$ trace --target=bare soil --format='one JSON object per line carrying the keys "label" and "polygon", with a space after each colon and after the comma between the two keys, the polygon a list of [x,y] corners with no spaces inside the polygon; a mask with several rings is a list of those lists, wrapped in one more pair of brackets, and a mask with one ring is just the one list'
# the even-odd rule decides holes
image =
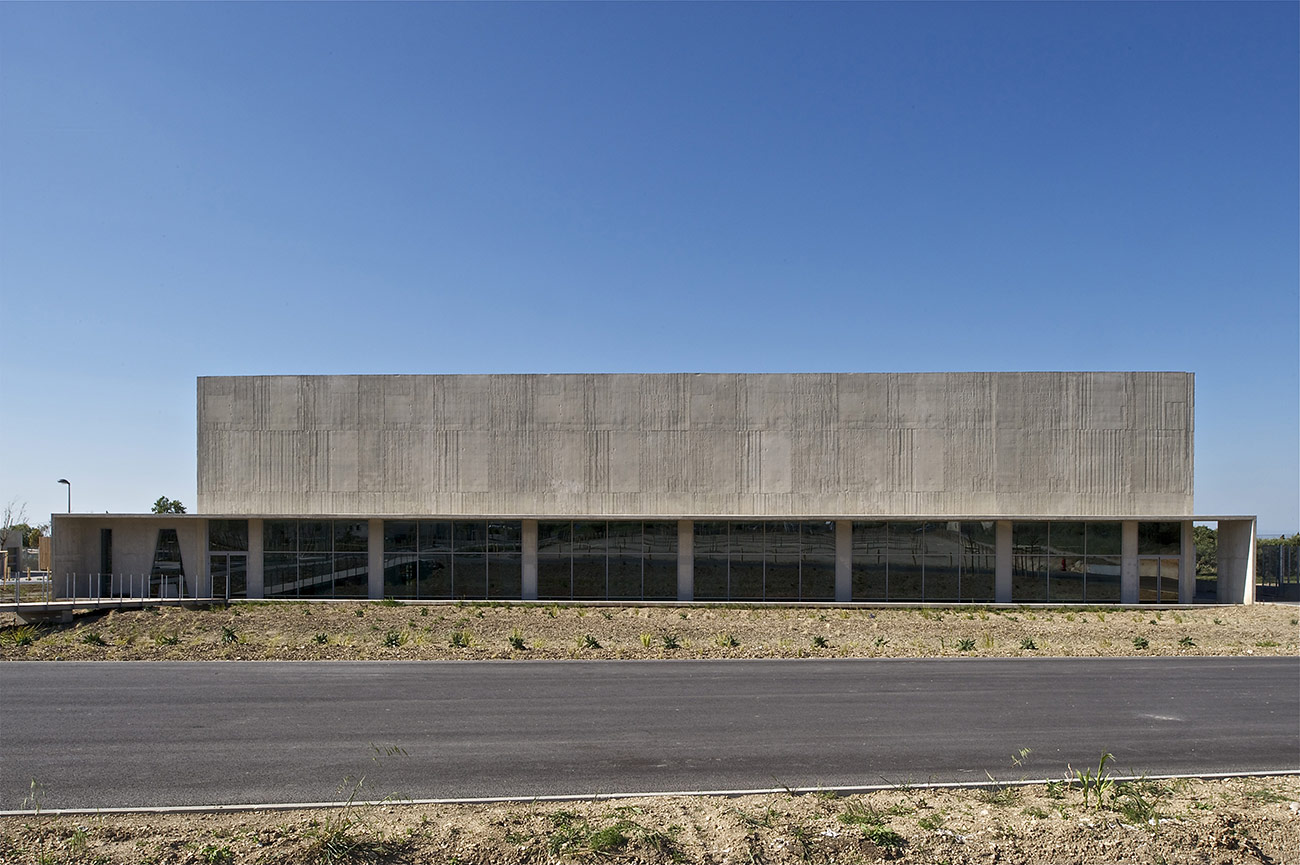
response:
{"label": "bare soil", "polygon": [[72,622],[25,629],[10,616],[7,627],[0,618],[0,660],[323,660],[340,659],[413,660],[866,657],[1248,655],[1300,655],[1300,606],[1267,604],[1173,609],[967,608],[823,608],[698,606],[577,606],[526,604],[396,604],[392,602],[245,602],[198,609],[169,607],[79,614]]}
{"label": "bare soil", "polygon": [[1300,863],[1300,777],[1220,780],[1144,781],[1118,785],[1085,803],[1079,785],[1027,786],[985,790],[898,789],[840,798],[830,795],[769,795],[732,798],[665,797],[585,802],[458,805],[362,804],[330,811],[277,811],[0,818],[0,863],[200,863],[222,865],[241,863],[563,863],[574,862],[809,863],[949,862],[954,863]]}

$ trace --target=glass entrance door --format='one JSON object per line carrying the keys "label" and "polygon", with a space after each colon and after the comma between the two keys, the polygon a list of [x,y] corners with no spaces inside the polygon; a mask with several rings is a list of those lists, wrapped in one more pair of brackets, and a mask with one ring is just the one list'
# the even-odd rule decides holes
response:
{"label": "glass entrance door", "polygon": [[1139,558],[1139,602],[1144,603],[1175,603],[1179,601],[1178,590],[1180,560],[1174,557],[1143,556]]}
{"label": "glass entrance door", "polygon": [[212,598],[217,599],[245,598],[247,594],[247,555],[243,553],[209,553],[209,569],[212,581]]}

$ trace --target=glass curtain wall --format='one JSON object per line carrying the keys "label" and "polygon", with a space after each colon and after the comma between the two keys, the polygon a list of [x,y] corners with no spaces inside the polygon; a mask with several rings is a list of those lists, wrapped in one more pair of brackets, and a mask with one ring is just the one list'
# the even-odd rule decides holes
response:
{"label": "glass curtain wall", "polygon": [[995,528],[993,522],[969,522],[863,521],[853,523],[852,556],[853,601],[937,602],[992,602],[994,598],[995,550]]}
{"label": "glass curtain wall", "polygon": [[365,599],[368,595],[368,520],[264,520],[263,527],[264,595],[268,598],[288,597]]}
{"label": "glass curtain wall", "polygon": [[1015,522],[1012,528],[1013,557],[1012,600],[1016,602],[1118,603],[1120,599],[1120,560],[1121,526],[1120,522]]}
{"label": "glass curtain wall", "polygon": [[694,584],[696,600],[762,601],[777,600],[833,601],[835,596],[835,522],[829,521],[715,522],[695,522],[694,533]]}
{"label": "glass curtain wall", "polygon": [[384,520],[384,597],[436,600],[462,599],[518,599],[521,593],[522,553],[522,523],[517,521]]}
{"label": "glass curtain wall", "polygon": [[676,600],[677,526],[674,522],[604,521],[538,521],[538,598],[549,600],[593,600],[618,599]]}
{"label": "glass curtain wall", "polygon": [[247,520],[214,520],[208,520],[208,550],[209,570],[213,598],[245,598],[247,594],[247,556],[249,532]]}
{"label": "glass curtain wall", "polygon": [[1139,601],[1143,603],[1176,603],[1178,599],[1178,579],[1181,550],[1181,524],[1177,522],[1152,522],[1138,524]]}

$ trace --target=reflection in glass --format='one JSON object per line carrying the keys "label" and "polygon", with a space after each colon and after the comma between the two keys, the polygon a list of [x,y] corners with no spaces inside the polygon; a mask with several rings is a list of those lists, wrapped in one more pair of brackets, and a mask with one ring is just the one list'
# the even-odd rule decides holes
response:
{"label": "reflection in glass", "polygon": [[1086,552],[1088,556],[1118,556],[1122,554],[1122,522],[1094,522],[1087,524],[1086,535]]}
{"label": "reflection in glass", "polygon": [[517,553],[499,553],[495,552],[490,555],[488,566],[488,599],[517,599],[521,596],[522,576],[522,556]]}
{"label": "reflection in glass", "polygon": [[836,539],[836,527],[834,521],[804,522],[801,529],[800,597],[808,601],[835,601]]}
{"label": "reflection in glass", "polygon": [[1167,554],[1178,555],[1181,551],[1181,524],[1177,522],[1140,522],[1138,526],[1138,555],[1162,555]]}
{"label": "reflection in glass", "polygon": [[1017,602],[1045,602],[1048,596],[1048,574],[1049,563],[1048,524],[1041,522],[1015,522],[1012,526],[1013,559],[1012,564],[1012,601]]}
{"label": "reflection in glass", "polygon": [[642,524],[642,531],[644,555],[643,564],[643,586],[644,598],[648,600],[675,600],[677,595],[678,528],[676,522],[646,522]]}
{"label": "reflection in glass", "polygon": [[962,544],[959,522],[930,522],[925,524],[923,537],[924,597],[926,601],[954,602],[960,599],[960,566],[962,551]]}
{"label": "reflection in glass", "polygon": [[418,526],[418,548],[421,553],[452,553],[452,525],[450,521],[433,521],[421,520]]}
{"label": "reflection in glass", "polygon": [[297,596],[297,553],[266,553],[263,558],[264,584],[264,597],[271,598]]}
{"label": "reflection in glass", "polygon": [[263,521],[263,544],[265,552],[297,552],[297,520],[268,520]]}
{"label": "reflection in glass", "polygon": [[961,578],[961,596],[963,601],[988,603],[995,601],[996,547],[996,532],[995,523],[991,521],[965,522],[961,524],[962,543]]}
{"label": "reflection in glass", "polygon": [[854,601],[881,601],[888,600],[886,564],[888,530],[886,522],[854,522],[853,526],[852,565],[852,597]]}
{"label": "reflection in glass", "polygon": [[[728,557],[729,591],[727,597],[732,600],[762,600],[764,596],[764,556],[765,544],[763,523],[746,522],[729,524],[729,553]],[[797,592],[797,562],[793,584]]]}
{"label": "reflection in glass", "polygon": [[452,597],[453,556],[445,552],[420,552],[418,559],[418,598],[423,599],[448,599]]}
{"label": "reflection in glass", "polygon": [[607,527],[607,582],[609,598],[629,600],[642,598],[642,527],[640,522],[630,521],[610,521]]}
{"label": "reflection in glass", "polygon": [[363,599],[368,596],[368,557],[365,552],[337,554],[333,557],[334,569],[334,581],[333,594],[334,598]]}
{"label": "reflection in glass", "polygon": [[298,552],[331,552],[333,547],[333,529],[331,521],[325,520],[299,520],[298,525]]}
{"label": "reflection in glass", "polygon": [[[1086,586],[1085,600],[1089,603],[1119,603],[1121,596],[1121,556],[1097,556],[1089,555],[1087,559]],[[1091,545],[1091,532],[1088,540]]]}
{"label": "reflection in glass", "polygon": [[923,601],[923,586],[924,522],[890,522],[886,553],[889,596],[891,601]]}
{"label": "reflection in glass", "polygon": [[454,558],[453,579],[453,597],[457,599],[483,599],[487,597],[487,555],[481,552],[463,553],[457,551]]}
{"label": "reflection in glass", "polygon": [[209,550],[215,552],[221,551],[244,552],[248,551],[248,520],[208,520]]}
{"label": "reflection in glass", "polygon": [[579,521],[572,524],[572,555],[573,595],[574,599],[593,600],[606,598],[605,522]]}
{"label": "reflection in glass", "polygon": [[728,600],[728,524],[724,522],[714,522],[696,521],[694,525],[694,576],[695,600]]}
{"label": "reflection in glass", "polygon": [[418,597],[418,557],[413,553],[386,553],[384,555],[384,582],[383,595],[387,598],[414,599]]}
{"label": "reflection in glass", "polygon": [[417,521],[402,521],[384,520],[384,538],[383,549],[385,554],[394,553],[417,553]]}

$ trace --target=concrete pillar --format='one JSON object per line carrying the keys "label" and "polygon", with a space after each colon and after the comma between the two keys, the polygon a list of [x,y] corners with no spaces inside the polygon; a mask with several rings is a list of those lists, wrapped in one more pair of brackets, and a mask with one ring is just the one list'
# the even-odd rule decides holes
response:
{"label": "concrete pillar", "polygon": [[1013,602],[1012,584],[1013,552],[1012,521],[1000,520],[995,523],[995,602],[1005,604]]}
{"label": "concrete pillar", "polygon": [[522,567],[521,600],[537,600],[538,594],[538,520],[523,520],[521,537],[522,547]]}
{"label": "concrete pillar", "polygon": [[384,581],[383,556],[384,550],[384,521],[380,519],[369,519],[368,524],[368,597],[372,600],[379,600],[383,599]]}
{"label": "concrete pillar", "polygon": [[835,596],[837,603],[846,603],[852,601],[852,522],[847,520],[838,520],[836,524],[836,560],[835,583]]}
{"label": "concrete pillar", "polygon": [[211,578],[209,558],[209,521],[205,519],[198,519],[199,526],[197,542],[198,549],[197,566],[194,570],[194,576],[192,580],[187,579],[186,591],[192,597],[211,597]]}
{"label": "concrete pillar", "polygon": [[1217,599],[1221,603],[1254,604],[1255,595],[1255,565],[1256,527],[1253,519],[1219,521],[1217,537],[1218,561]]}
{"label": "concrete pillar", "polygon": [[694,554],[693,549],[693,520],[678,520],[678,557],[677,580],[678,591],[677,595],[679,601],[694,601],[693,565]]}
{"label": "concrete pillar", "polygon": [[1186,604],[1193,604],[1196,588],[1196,554],[1192,521],[1184,521],[1182,525],[1181,538],[1181,553],[1179,571],[1179,603]]}
{"label": "concrete pillar", "polygon": [[247,592],[247,598],[252,599],[262,599],[264,595],[263,519],[248,519]]}
{"label": "concrete pillar", "polygon": [[1138,554],[1138,523],[1134,521],[1122,521],[1121,529],[1121,604],[1138,604],[1140,590]]}

